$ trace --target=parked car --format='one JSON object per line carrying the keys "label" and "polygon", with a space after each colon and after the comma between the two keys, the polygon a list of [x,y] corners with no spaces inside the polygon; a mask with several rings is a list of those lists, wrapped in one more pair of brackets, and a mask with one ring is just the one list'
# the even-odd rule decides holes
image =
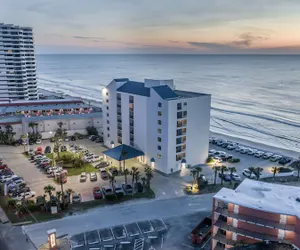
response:
{"label": "parked car", "polygon": [[113,191],[111,187],[109,186],[102,186],[102,191],[105,196],[112,195],[113,195]]}
{"label": "parked car", "polygon": [[53,152],[57,153],[59,150],[59,146],[54,146]]}
{"label": "parked car", "polygon": [[241,146],[237,146],[235,149],[236,152],[240,152],[243,147]]}
{"label": "parked car", "polygon": [[141,193],[142,191],[143,193],[143,186],[140,182],[136,182],[135,185],[135,189],[136,191]]}
{"label": "parked car", "polygon": [[237,149],[235,148],[239,145],[236,143],[232,143],[228,145],[227,148],[228,150],[232,150]]}
{"label": "parked car", "polygon": [[61,152],[66,152],[67,151],[67,147],[68,146],[64,145],[62,146],[61,147]]}
{"label": "parked car", "polygon": [[32,198],[37,194],[33,191],[29,191],[24,193],[20,193],[16,196],[12,198],[19,201],[21,201],[23,199],[28,199]]}
{"label": "parked car", "polygon": [[292,158],[286,157],[282,157],[278,162],[279,164],[284,165],[291,162]]}
{"label": "parked car", "polygon": [[241,148],[239,152],[242,154],[246,154],[248,152],[248,148],[243,148],[245,147]]}
{"label": "parked car", "polygon": [[0,169],[5,169],[9,166],[6,164],[2,164],[1,166],[0,164]]}
{"label": "parked car", "polygon": [[227,173],[222,173],[224,174],[220,173],[219,174],[219,178],[223,179],[225,181],[230,181],[231,179],[230,175]]}
{"label": "parked car", "polygon": [[100,171],[100,175],[103,180],[109,179],[108,178],[109,176],[106,170],[105,169],[101,169]]}
{"label": "parked car", "polygon": [[217,140],[216,144],[219,146],[220,146],[227,141],[223,141],[222,139],[218,139],[220,140]]}
{"label": "parked car", "polygon": [[273,156],[273,153],[269,152],[267,152],[263,154],[262,158],[264,159],[268,159]]}
{"label": "parked car", "polygon": [[95,166],[95,168],[100,169],[100,168],[104,168],[109,166],[109,163],[104,161],[105,162],[101,162]]}
{"label": "parked car", "polygon": [[71,141],[76,141],[76,137],[75,136],[71,136]]}
{"label": "parked car", "polygon": [[254,155],[255,157],[259,158],[263,156],[265,152],[261,151],[257,151]]}
{"label": "parked car", "polygon": [[102,192],[99,187],[95,187],[94,189],[93,187],[93,193],[94,199],[102,199],[103,197]]}
{"label": "parked car", "polygon": [[110,170],[108,171],[112,172],[110,173],[116,176],[118,175],[119,171],[116,169],[118,168],[112,167],[108,169]]}
{"label": "parked car", "polygon": [[69,137],[65,137],[64,141],[67,142],[71,141],[70,140],[70,138]]}
{"label": "parked car", "polygon": [[251,178],[254,179],[256,175],[254,174],[256,173],[252,173],[252,175],[249,169],[244,169],[243,171],[243,175],[249,178],[250,178],[250,174],[251,176]]}
{"label": "parked car", "polygon": [[124,190],[123,190],[121,185],[117,184],[115,186],[115,193],[121,195],[119,194],[124,195],[125,195],[125,194]]}
{"label": "parked car", "polygon": [[80,182],[85,182],[87,178],[87,176],[85,172],[82,172],[80,176]]}
{"label": "parked car", "polygon": [[45,151],[43,152],[47,153],[51,153],[51,146],[46,146]]}
{"label": "parked car", "polygon": [[72,196],[72,202],[73,204],[80,203],[81,203],[82,199],[81,201],[81,194],[79,194],[73,193]]}
{"label": "parked car", "polygon": [[102,143],[103,142],[103,138],[101,137],[97,137],[95,141],[97,143]]}
{"label": "parked car", "polygon": [[254,155],[258,150],[250,148],[247,149],[247,154],[250,155]]}
{"label": "parked car", "polygon": [[95,135],[92,135],[88,137],[90,138],[88,139],[93,140],[96,136]]}
{"label": "parked car", "polygon": [[97,138],[97,136],[93,136],[91,140],[91,141],[95,141]]}
{"label": "parked car", "polygon": [[41,144],[42,142],[42,140],[41,139],[37,139],[36,142],[36,144]]}
{"label": "parked car", "polygon": [[237,173],[233,173],[232,175],[232,179],[236,181],[240,181],[241,179],[241,178]]}
{"label": "parked car", "polygon": [[97,181],[97,174],[95,172],[91,172],[90,175],[90,181]]}
{"label": "parked car", "polygon": [[132,194],[133,192],[133,190],[132,185],[127,183],[127,186],[124,182],[122,185],[122,187],[124,190],[126,194]]}
{"label": "parked car", "polygon": [[78,135],[77,138],[79,139],[83,139],[83,136],[82,135]]}
{"label": "parked car", "polygon": [[216,152],[216,150],[213,149],[209,150],[208,156],[209,155],[210,156],[214,156],[214,155]]}
{"label": "parked car", "polygon": [[278,161],[283,157],[280,155],[274,155],[270,157],[270,161],[274,162]]}

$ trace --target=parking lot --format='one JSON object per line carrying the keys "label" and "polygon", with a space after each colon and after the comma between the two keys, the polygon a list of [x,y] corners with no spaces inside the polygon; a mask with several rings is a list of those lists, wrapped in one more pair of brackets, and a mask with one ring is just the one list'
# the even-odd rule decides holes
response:
{"label": "parking lot", "polygon": [[[44,195],[44,187],[50,184],[55,187],[58,192],[62,188],[52,180],[54,178],[49,178],[42,168],[38,168],[36,164],[23,155],[24,150],[24,146],[14,147],[0,146],[0,156],[3,156],[4,163],[7,163],[17,176],[23,177],[28,186],[34,191],[36,192],[36,196]],[[152,180],[152,188],[155,192],[158,199],[163,198],[170,198],[184,195],[183,191],[185,183],[184,181],[177,178],[163,176],[157,173],[153,173],[154,177]],[[85,182],[80,182],[80,176],[68,176],[66,185],[64,183],[64,190],[71,189],[77,193],[80,193],[83,201],[93,200],[93,187],[100,187],[105,185],[109,185],[108,180],[101,179],[99,171],[95,169],[97,177],[97,181],[90,181],[89,176]],[[69,144],[81,145],[85,146],[90,152],[98,155],[102,155],[102,151],[107,150],[100,143],[96,143],[87,139],[74,141],[64,143],[69,150]],[[129,170],[133,166],[138,167],[142,176],[144,172],[144,166],[134,160],[129,160],[125,162],[127,167]],[[43,151],[48,145],[53,149],[54,145],[48,140],[43,140],[41,144],[29,146],[35,150],[38,147],[42,147]],[[124,181],[124,176],[117,176],[116,180],[118,184],[122,184]],[[128,176],[128,182],[131,183],[131,176]],[[95,165],[98,163],[93,163],[91,164]]]}

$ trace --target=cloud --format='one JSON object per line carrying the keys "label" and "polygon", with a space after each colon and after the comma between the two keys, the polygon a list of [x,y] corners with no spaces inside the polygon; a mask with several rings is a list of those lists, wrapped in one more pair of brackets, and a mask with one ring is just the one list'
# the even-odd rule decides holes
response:
{"label": "cloud", "polygon": [[97,37],[83,36],[74,36],[72,37],[76,39],[90,40],[97,39],[104,40],[107,38],[103,37]]}
{"label": "cloud", "polygon": [[169,40],[170,43],[179,43],[179,41],[173,40]]}
{"label": "cloud", "polygon": [[258,35],[254,35],[250,32],[248,32],[240,35],[238,40],[232,42],[233,45],[235,45],[243,47],[249,47],[255,43],[261,41],[268,40],[269,38],[268,36]]}

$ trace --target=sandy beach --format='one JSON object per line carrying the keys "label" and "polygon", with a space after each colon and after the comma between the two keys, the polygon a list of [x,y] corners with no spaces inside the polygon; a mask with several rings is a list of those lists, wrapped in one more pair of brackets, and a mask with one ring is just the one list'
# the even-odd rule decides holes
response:
{"label": "sandy beach", "polygon": [[[214,132],[211,132],[210,135],[219,138],[226,140],[235,142],[245,146],[251,147],[262,150],[262,151],[266,151],[298,159],[300,156],[300,149],[299,147],[299,151],[295,151],[282,148],[264,144],[243,139]],[[47,90],[39,89],[39,91],[42,95],[46,96],[50,96],[54,98],[62,97],[63,98],[82,98],[83,101],[87,104],[97,107],[102,107],[102,102],[100,101],[101,95],[99,92],[99,102],[92,100],[79,96],[72,96],[63,94],[59,94]]]}

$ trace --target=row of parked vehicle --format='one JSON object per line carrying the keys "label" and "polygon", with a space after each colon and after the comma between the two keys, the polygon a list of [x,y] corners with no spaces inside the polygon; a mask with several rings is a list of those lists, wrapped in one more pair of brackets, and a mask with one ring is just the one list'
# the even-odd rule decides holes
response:
{"label": "row of parked vehicle", "polygon": [[9,168],[7,164],[3,164],[3,162],[1,162],[0,169],[0,181],[1,183],[6,185],[6,190],[8,195],[13,199],[20,201],[24,199],[28,199],[33,197],[37,194],[35,192],[30,190],[30,189],[25,182],[23,178],[17,175]]}
{"label": "row of parked vehicle", "polygon": [[90,135],[92,136],[89,136],[89,138],[91,141],[95,141],[97,143],[103,143],[103,137],[94,135]]}
{"label": "row of parked vehicle", "polygon": [[209,137],[209,142],[225,149],[231,150],[243,154],[251,155],[255,157],[264,159],[268,159],[273,162],[277,162],[280,164],[284,165],[291,162],[292,158],[280,155],[270,152],[261,151],[261,150],[249,147],[244,146],[234,142],[228,141],[222,139],[218,139],[214,137]]}
{"label": "row of parked vehicle", "polygon": [[213,149],[211,149],[210,151],[209,149],[209,154],[208,154],[209,156],[214,158],[217,162],[223,162],[233,158],[233,156],[223,151],[217,151]]}
{"label": "row of parked vehicle", "polygon": [[[31,160],[36,164],[38,168],[43,169],[46,174],[50,177],[58,178],[59,176],[59,180],[64,183],[68,182],[67,181],[67,171],[65,170],[61,167],[55,166],[51,166],[51,159],[50,159],[45,155],[42,152],[42,150],[38,150],[34,151],[33,149],[30,149],[29,153],[28,151]],[[40,149],[40,148],[41,147],[37,148]]]}

